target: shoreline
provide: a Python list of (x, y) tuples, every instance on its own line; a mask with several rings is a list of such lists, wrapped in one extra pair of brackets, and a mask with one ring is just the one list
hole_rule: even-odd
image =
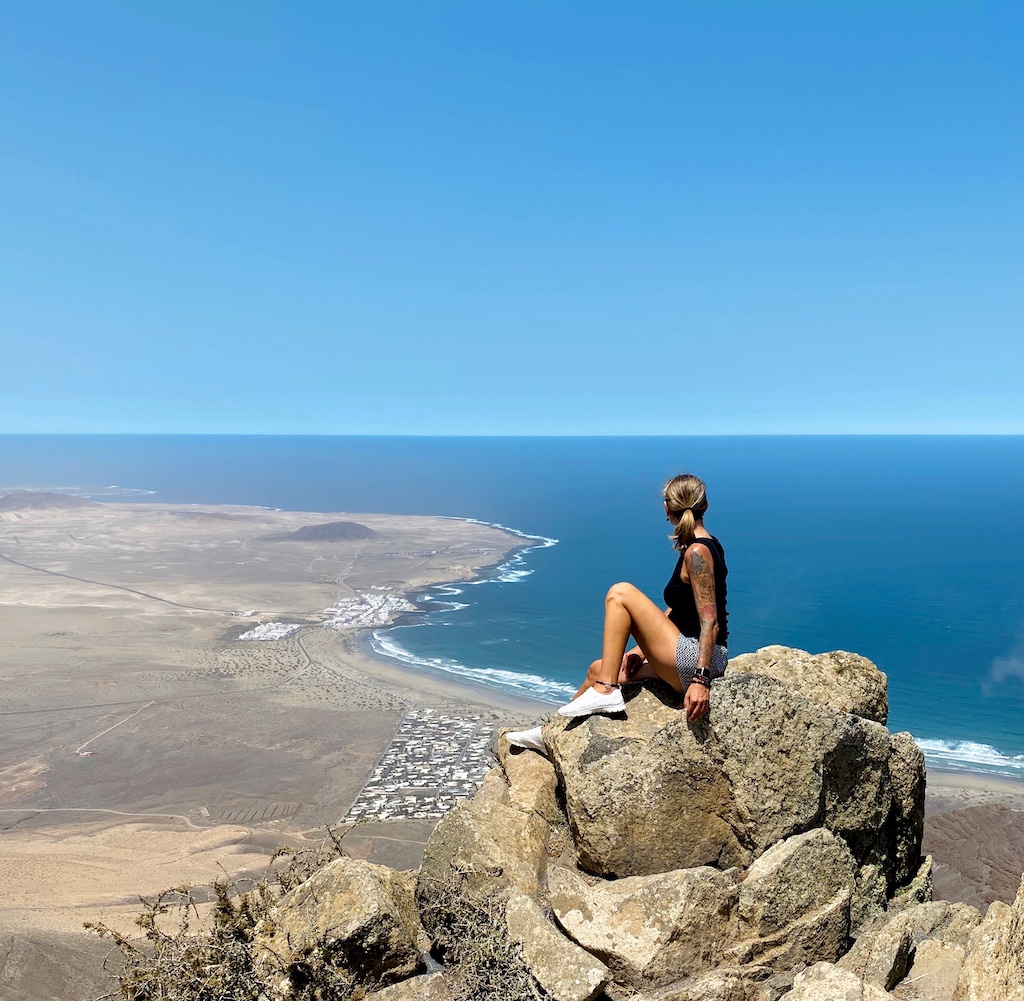
[(931, 808), (926, 810), (926, 815), (933, 815), (937, 813), (969, 806), (999, 803), (1016, 812), (1024, 812), (1024, 782), (1010, 777), (959, 770), (949, 770), (927, 768), (926, 798)]
[(509, 547), (496, 563), (479, 567), (468, 575), (431, 584), (403, 588), (400, 593), (417, 610), (399, 613), (388, 623), (359, 630), (355, 635), (355, 648), (364, 658), (411, 687), (434, 693), (438, 685), (471, 703), (520, 714), (537, 715), (551, 712), (563, 703), (561, 694), (557, 700), (548, 701), (537, 696), (515, 693), (510, 686), (488, 683), (467, 673), (413, 662), (379, 649), (377, 632), (389, 632), (448, 611), (459, 611), (469, 606), (457, 598), (462, 592), (460, 585), (473, 587), (493, 583), (518, 581), (534, 571), (518, 568), (517, 564), (525, 564), (527, 553), (556, 545), (558, 540), (544, 536), (531, 535), (505, 525), (468, 517), (440, 516), (446, 519), (499, 530), (523, 540), (522, 544)]
[(545, 702), (489, 685), (474, 679), (436, 669), (416, 666), (378, 651), (373, 645), (374, 627), (357, 631), (353, 638), (353, 647), (363, 661), (374, 667), (365, 671), (368, 677), (380, 682), (396, 682), (402, 686), (429, 695), (442, 695), (453, 700), (494, 710), (531, 715), (554, 711), (558, 704)]

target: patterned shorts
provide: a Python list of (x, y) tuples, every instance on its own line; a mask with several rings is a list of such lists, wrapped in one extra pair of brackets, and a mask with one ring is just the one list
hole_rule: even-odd
[[(680, 634), (676, 649), (676, 666), (679, 678), (684, 692), (691, 683), (698, 665), (699, 640)], [(728, 652), (726, 647), (715, 645), (709, 670), (712, 678), (718, 678), (724, 675), (728, 661)]]

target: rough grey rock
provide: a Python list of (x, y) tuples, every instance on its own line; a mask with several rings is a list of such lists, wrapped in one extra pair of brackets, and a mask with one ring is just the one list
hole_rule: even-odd
[(904, 911), (913, 933), (915, 946), (928, 938), (967, 949), (971, 935), (982, 919), (977, 909), (969, 905), (957, 902), (941, 901), (934, 901), (907, 908)]
[(772, 644), (749, 654), (743, 654), (730, 659), (728, 671), (760, 674), (774, 678), (794, 688), (811, 700), (840, 712), (851, 713), (884, 725), (888, 716), (887, 678), (870, 660), (854, 653), (835, 651), (814, 655), (802, 650)]
[(731, 935), (737, 892), (731, 874), (704, 867), (610, 881), (589, 881), (575, 871), (553, 866), (549, 874), (549, 898), (560, 927), (587, 951), (601, 959), (620, 978), (639, 985), (660, 986), (711, 969), (720, 962)]
[[(658, 992), (655, 996), (657, 1001), (774, 1001), (779, 995), (765, 983), (767, 971), (719, 969), (689, 979)], [(753, 975), (761, 973), (760, 977)]]
[(866, 983), (854, 974), (826, 962), (821, 962), (798, 974), (795, 979), (793, 989), (781, 996), (784, 1001), (891, 1001), (891, 995), (874, 985)]
[(907, 974), (914, 951), (914, 932), (911, 919), (904, 913), (897, 913), (872, 929), (861, 934), (850, 951), (840, 959), (836, 965), (855, 974), (863, 980), (890, 992)]
[(510, 805), (508, 788), (500, 769), (492, 769), (474, 799), (460, 803), (440, 821), (428, 840), (416, 883), (416, 901), (423, 924), (432, 939), (444, 949), (446, 940), (446, 912), (444, 903), (454, 892), (474, 906), (484, 906), (489, 900), (504, 899), (512, 886), (530, 898), (539, 897), (547, 864), (548, 826), (537, 813), (523, 811)]
[(902, 910), (922, 904), (932, 902), (934, 890), (933, 861), (931, 854), (922, 860), (916, 873), (910, 881), (891, 900), (888, 907), (890, 911)]
[(906, 983), (900, 990), (903, 1001), (910, 996), (931, 1001), (953, 1001), (955, 990), (966, 954), (964, 947), (942, 942), (936, 939), (925, 939), (916, 948), (912, 964), (907, 974)]
[(609, 968), (564, 936), (550, 921), (535, 901), (512, 888), (506, 904), (506, 922), (509, 939), (521, 947), (522, 958), (534, 979), (552, 1001), (590, 1001), (601, 992), (611, 978)]
[(848, 945), (850, 925), (850, 902), (855, 882), (856, 865), (845, 843), (826, 829), (818, 828), (782, 841), (765, 852), (750, 868), (739, 888), (738, 912), (740, 941), (729, 949), (729, 955), (740, 963), (761, 962), (780, 970), (819, 961), (834, 961), (842, 955)]
[(996, 901), (990, 905), (983, 919), (970, 935), (967, 952), (954, 995), (956, 1001), (1024, 1001), (1024, 876), (1012, 906)]
[(741, 843), (743, 826), (725, 770), (703, 752), (678, 709), (668, 706), (644, 688), (630, 698), (625, 719), (597, 716), (575, 721), (554, 720), (546, 738), (565, 793), (567, 815), (582, 864), (589, 872), (607, 876), (643, 875), (709, 864), (724, 868), (749, 863), (752, 852)]
[(746, 965), (754, 962), (770, 966), (779, 971), (785, 971), (821, 960), (822, 956), (838, 958), (845, 949), (849, 940), (850, 924), (850, 891), (843, 889), (825, 905), (802, 916), (782, 929), (764, 936), (746, 939), (731, 947), (728, 954), (732, 961)]
[(367, 995), (365, 1001), (450, 1001), (452, 994), (441, 972), (436, 972), (409, 979)]
[(924, 755), (909, 732), (898, 732), (890, 737), (889, 771), (892, 790), (892, 812), (885, 830), (890, 840), (887, 852), (892, 864), (888, 872), (890, 892), (909, 883), (918, 871), (921, 864), (921, 848), (923, 836), (925, 807), (924, 796), (926, 773)]
[(742, 933), (752, 936), (765, 936), (781, 930), (806, 915), (828, 905), (841, 891), (852, 892), (855, 883), (856, 865), (844, 841), (824, 828), (817, 828), (782, 841), (772, 847), (752, 864), (739, 888), (738, 911)]
[[(602, 876), (642, 875), (708, 864), (721, 868), (747, 865), (776, 841), (822, 825), (845, 839), (859, 865), (874, 864), (895, 887), (924, 830), (916, 808), (924, 796), (923, 772), (915, 785), (902, 743), (894, 749), (886, 728), (863, 718), (825, 708), (775, 680), (756, 674), (738, 674), (715, 683), (710, 717), (691, 725), (677, 708), (666, 704), (646, 686), (632, 692), (624, 719), (600, 716), (552, 724), (546, 739), (565, 792), (566, 809), (583, 867)], [(894, 784), (889, 768), (893, 758), (901, 779)]]
[(860, 867), (857, 874), (851, 905), (851, 932), (855, 937), (862, 928), (878, 915), (885, 912), (889, 904), (887, 879), (879, 866), (872, 864), (867, 864)]
[(556, 825), (565, 822), (557, 797), (557, 776), (551, 761), (535, 751), (511, 748), (503, 732), (499, 737), (498, 746), (499, 763), (509, 788), (509, 804), (527, 812), (535, 812), (548, 823)]
[(416, 944), (418, 925), (408, 881), (393, 870), (353, 858), (337, 859), (281, 898), (254, 943), (259, 964), (270, 970), (279, 964), (287, 972), (278, 989), (282, 997), (289, 997), (297, 980), (302, 981), (305, 970), (324, 965), (346, 970), (364, 987), (381, 987), (410, 977), (424, 969), (423, 960)]

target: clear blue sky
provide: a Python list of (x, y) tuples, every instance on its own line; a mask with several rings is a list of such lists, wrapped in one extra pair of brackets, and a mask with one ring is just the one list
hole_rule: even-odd
[(0, 432), (174, 432), (524, 434), (1024, 432), (1024, 240), (1022, 236), (1022, 15), (1019, 0), (792, 2), (446, 2), (41, 2), (0, 6)]

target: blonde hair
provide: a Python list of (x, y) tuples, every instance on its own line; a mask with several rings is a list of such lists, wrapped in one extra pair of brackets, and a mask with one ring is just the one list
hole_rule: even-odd
[(697, 521), (703, 518), (708, 506), (705, 483), (696, 476), (689, 474), (683, 474), (675, 477), (666, 484), (663, 492), (668, 514), (674, 519), (678, 518), (674, 531), (670, 537), (673, 541), (673, 547), (678, 550), (683, 550), (693, 541)]

